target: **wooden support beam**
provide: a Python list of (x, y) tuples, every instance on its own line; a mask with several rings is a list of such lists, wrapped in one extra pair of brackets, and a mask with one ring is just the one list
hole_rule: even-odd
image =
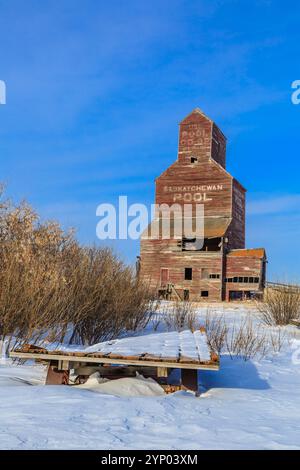
[(168, 368), (166, 367), (158, 367), (157, 370), (157, 377), (168, 377)]
[(142, 356), (133, 358), (129, 356), (125, 358), (115, 359), (109, 357), (97, 355), (97, 354), (87, 356), (87, 355), (74, 354), (50, 353), (45, 354), (41, 353), (25, 353), (12, 351), (10, 353), (10, 357), (30, 360), (34, 359), (51, 361), (65, 360), (71, 363), (70, 368), (73, 368), (74, 361), (75, 362), (105, 364), (132, 365), (130, 366), (162, 367), (186, 369), (196, 369), (215, 370), (219, 370), (219, 363), (211, 360), (203, 363), (191, 362), (186, 363), (179, 362), (175, 359), (171, 360), (171, 359), (166, 360), (163, 358), (154, 360), (154, 359), (145, 360)]
[(70, 365), (69, 361), (65, 360), (59, 360), (58, 363), (58, 370), (61, 371), (68, 371), (70, 369)]
[(197, 397), (199, 393), (198, 388), (198, 375), (197, 370), (187, 369), (182, 369), (181, 372), (181, 380), (183, 388), (185, 388), (189, 390), (194, 391)]

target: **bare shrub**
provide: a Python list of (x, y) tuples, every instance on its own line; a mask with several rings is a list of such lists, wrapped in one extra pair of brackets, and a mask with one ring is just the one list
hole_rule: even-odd
[(151, 294), (145, 285), (135, 277), (132, 269), (126, 266), (116, 258), (110, 250), (102, 250), (94, 248), (86, 250), (79, 261), (70, 282), (70, 287), (74, 294), (71, 297), (73, 301), (72, 307), (74, 320), (74, 331), (70, 342), (80, 342), (89, 344), (110, 339), (119, 335), (126, 330), (135, 331), (140, 328), (144, 328), (149, 321), (152, 310)]
[(226, 348), (231, 357), (235, 356), (242, 357), (245, 361), (257, 356), (262, 357), (266, 356), (269, 351), (269, 345), (267, 333), (258, 326), (254, 324), (252, 320), (246, 319), (238, 325), (233, 325), (226, 338)]
[(196, 311), (195, 307), (189, 302), (176, 301), (169, 309), (164, 311), (161, 317), (165, 323), (168, 330), (172, 330), (181, 331), (185, 329), (189, 329), (193, 332), (198, 326)]
[(292, 287), (278, 286), (274, 288), (268, 288), (265, 292), (263, 302), (258, 302), (257, 305), (258, 310), (264, 323), (270, 326), (276, 325), (281, 326), (289, 324), (294, 319), (298, 319), (300, 316), (300, 288), (296, 289)]
[(264, 326), (256, 323), (250, 318), (246, 318), (240, 322), (234, 322), (231, 326), (227, 323), (225, 317), (207, 310), (205, 321), (205, 325), (208, 342), (210, 349), (218, 353), (228, 353), (232, 359), (240, 357), (246, 361), (254, 357), (261, 358), (265, 357), (270, 353), (275, 353), (280, 352), (282, 348), (286, 343), (288, 339), (288, 335), (280, 329), (270, 330)]
[(285, 331), (278, 327), (275, 331), (271, 331), (271, 332), (269, 336), (269, 341), (271, 346), (271, 350), (277, 353), (281, 351), (283, 347), (288, 341), (290, 337)]
[(160, 314), (156, 313), (152, 313), (150, 321), (152, 329), (154, 332), (158, 331), (158, 329), (161, 323), (161, 318)]
[(218, 316), (214, 314), (208, 309), (206, 314), (205, 321), (205, 327), (209, 346), (211, 350), (217, 352), (219, 355), (223, 349), (224, 345), (226, 344), (226, 340), (228, 332), (228, 327), (223, 316)]
[(74, 330), (71, 339), (85, 343), (91, 343), (115, 337), (125, 330), (136, 330), (145, 326), (149, 320), (152, 298), (149, 289), (137, 279), (132, 269), (121, 262), (110, 250), (101, 248), (83, 248), (75, 240), (73, 232), (64, 232), (56, 222), (42, 223), (33, 209), (24, 202), (15, 206), (11, 201), (0, 198), (0, 340), (12, 337), (16, 345), (26, 342), (36, 343), (42, 339), (54, 341), (66, 340), (69, 329)]
[(64, 287), (65, 280), (63, 266), (64, 254), (66, 250), (71, 250), (74, 243), (73, 234), (63, 232), (58, 224), (51, 222), (40, 224), (37, 215), (30, 206), (23, 202), (18, 207), (7, 201), (1, 201), (0, 208), (0, 334), (2, 339), (9, 335), (14, 334), (19, 341), (25, 338), (34, 338), (41, 335), (57, 320), (57, 316), (61, 314), (65, 302)]

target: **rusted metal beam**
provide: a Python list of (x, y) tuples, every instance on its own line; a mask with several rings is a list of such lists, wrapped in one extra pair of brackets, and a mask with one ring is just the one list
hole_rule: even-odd
[(53, 362), (51, 363), (50, 361), (47, 372), (46, 380), (45, 384), (48, 385), (68, 385), (69, 383), (69, 370), (59, 370), (58, 368), (58, 364)]

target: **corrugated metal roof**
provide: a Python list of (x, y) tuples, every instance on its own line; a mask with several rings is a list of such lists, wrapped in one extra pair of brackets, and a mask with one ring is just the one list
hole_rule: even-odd
[(227, 217), (205, 217), (204, 222), (204, 230), (205, 238), (209, 238), (220, 237), (224, 236), (228, 228), (231, 221), (231, 218)]
[(233, 250), (228, 253), (228, 256), (239, 257), (244, 257), (261, 258), (265, 257), (265, 252), (264, 248), (256, 248), (254, 249), (241, 249)]
[[(224, 236), (228, 228), (231, 221), (231, 217), (204, 217), (204, 238), (216, 238)], [(200, 222), (198, 222), (198, 226), (200, 230), (197, 229), (195, 219), (189, 218), (184, 218), (185, 222), (182, 226), (182, 234), (184, 237), (195, 236), (193, 232), (197, 231), (197, 236), (200, 237), (203, 235), (201, 228)], [(150, 236), (150, 229), (152, 234), (157, 233), (161, 235), (162, 231), (162, 223), (161, 219), (156, 219), (151, 223), (143, 233), (142, 236), (143, 239), (147, 238), (147, 232)], [(179, 226), (180, 228), (180, 219), (176, 219), (172, 218), (170, 221), (170, 235), (173, 239), (174, 229), (174, 225), (177, 231)], [(167, 219), (164, 219), (164, 223), (167, 223)], [(166, 233), (166, 228), (164, 228), (164, 233)], [(178, 221), (179, 225), (176, 225)]]

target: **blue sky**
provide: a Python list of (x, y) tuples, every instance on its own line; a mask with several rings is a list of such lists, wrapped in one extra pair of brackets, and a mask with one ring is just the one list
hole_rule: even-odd
[[(15, 199), (27, 198), (44, 218), (56, 218), (66, 226), (76, 226), (80, 240), (85, 243), (95, 243), (96, 207), (99, 203), (115, 201), (119, 194), (127, 194), (130, 202), (152, 203), (154, 196), (154, 179), (176, 159), (178, 122), (194, 108), (198, 107), (215, 120), (228, 138), (227, 157), (228, 170), (248, 189), (247, 246), (265, 246), (269, 255), (269, 278), (299, 281), (300, 197), (299, 179), (300, 107), (291, 103), (291, 83), (300, 77), (300, 21), (299, 2), (256, 0), (159, 1), (45, 0), (0, 0), (0, 78), (7, 84), (7, 104), (0, 107), (0, 179), (7, 184), (7, 193)], [(139, 249), (138, 242), (115, 242), (115, 247), (127, 261), (133, 261)]]

